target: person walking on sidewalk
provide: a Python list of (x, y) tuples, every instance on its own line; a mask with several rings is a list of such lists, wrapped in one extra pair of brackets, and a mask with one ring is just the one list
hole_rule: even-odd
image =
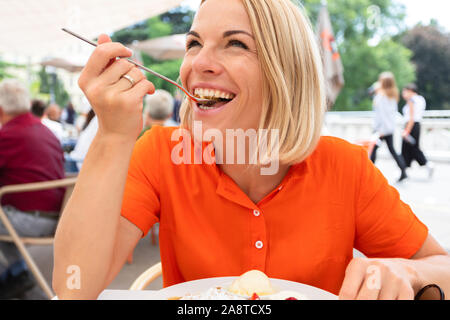
[(420, 147), (421, 122), (423, 118), (424, 111), (426, 110), (426, 101), (424, 97), (418, 94), (417, 86), (414, 84), (409, 84), (403, 89), (402, 94), (407, 103), (402, 110), (406, 125), (402, 135), (403, 139), (402, 146), (402, 153), (407, 169), (411, 166), (413, 160), (416, 160), (421, 167), (427, 167), (429, 179), (433, 177), (434, 167), (433, 163), (428, 161)]
[[(399, 91), (397, 87), (394, 75), (390, 72), (384, 72), (379, 77), (378, 88), (374, 97), (373, 104), (373, 108), (375, 112), (375, 130), (381, 141), (385, 141), (391, 154), (401, 171), (401, 175), (398, 181), (400, 182), (407, 178), (405, 161), (401, 155), (398, 155), (394, 148), (393, 137), (395, 129), (397, 109), (397, 105), (399, 100)], [(376, 144), (371, 154), (371, 159), (374, 164), (376, 160), (377, 149), (380, 145)]]

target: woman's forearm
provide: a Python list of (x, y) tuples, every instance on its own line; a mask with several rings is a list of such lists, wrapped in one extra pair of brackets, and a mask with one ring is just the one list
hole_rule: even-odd
[[(60, 220), (55, 238), (55, 260), (53, 276), (53, 286), (59, 298), (72, 298), (95, 299), (103, 289), (112, 260), (123, 194), (129, 163), (134, 145), (134, 140), (97, 135), (92, 144), (87, 155), (73, 192)], [(72, 275), (67, 272), (73, 268), (79, 271), (79, 289), (67, 285), (67, 280)]]
[(413, 268), (417, 277), (418, 282), (418, 286), (415, 291), (417, 295), (417, 291), (429, 284), (435, 284), (439, 286), (444, 292), (447, 300), (450, 299), (450, 255), (435, 255), (416, 260), (407, 260), (406, 263), (411, 264), (411, 268)]
[(405, 129), (405, 131), (409, 134), (410, 134), (414, 126), (414, 122), (415, 123), (413, 119), (411, 119), (408, 123)]
[(410, 118), (405, 129), (408, 135), (410, 134), (414, 126), (415, 121), (414, 120), (414, 103), (411, 101), (409, 101), (408, 104), (410, 109), (409, 114), (410, 114)]
[[(450, 298), (450, 255), (442, 254), (436, 254), (417, 259), (392, 259), (398, 262), (406, 272), (411, 280), (411, 285), (414, 291), (414, 296), (423, 288), (428, 285), (433, 284), (438, 285), (444, 292), (446, 296), (446, 300)], [(436, 295), (433, 299), (439, 299)]]

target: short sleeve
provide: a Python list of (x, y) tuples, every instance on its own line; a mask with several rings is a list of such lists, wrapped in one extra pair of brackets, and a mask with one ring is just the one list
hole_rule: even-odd
[(425, 99), (421, 96), (417, 95), (412, 98), (414, 105), (415, 109), (422, 111), (426, 109), (426, 103)]
[(156, 127), (149, 130), (136, 142), (131, 159), (127, 177), (122, 205), (121, 215), (139, 228), (143, 233), (144, 238), (152, 226), (159, 221), (160, 208), (159, 185), (159, 174), (160, 162), (158, 134), (160, 128)]
[(355, 248), (363, 253), (370, 258), (411, 258), (422, 246), (425, 241), (428, 234), (428, 229), (414, 214), (409, 206), (401, 200), (398, 192), (394, 187), (390, 186), (385, 178), (382, 174), (372, 163), (368, 158), (366, 152), (362, 149), (360, 184), (356, 207), (356, 225)]
[(373, 108), (375, 109), (379, 107), (382, 99), (382, 96), (378, 94), (373, 98)]

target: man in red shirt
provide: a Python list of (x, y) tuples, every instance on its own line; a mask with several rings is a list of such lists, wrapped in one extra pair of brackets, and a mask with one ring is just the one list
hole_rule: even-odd
[[(0, 186), (54, 180), (64, 178), (64, 156), (60, 143), (51, 131), (41, 123), (40, 119), (30, 113), (31, 103), (27, 89), (16, 80), (4, 80), (0, 85)], [(55, 189), (42, 191), (10, 194), (2, 197), (1, 202), (2, 208), (15, 228), (21, 236), (39, 237), (53, 235), (56, 227), (58, 215), (64, 194), (64, 189)], [(0, 298), (7, 298), (16, 297), (19, 292), (25, 290), (34, 284), (18, 251), (14, 244), (10, 243), (0, 242), (0, 251), (6, 260), (6, 264), (0, 260)], [(0, 234), (8, 234), (5, 228), (0, 220)]]

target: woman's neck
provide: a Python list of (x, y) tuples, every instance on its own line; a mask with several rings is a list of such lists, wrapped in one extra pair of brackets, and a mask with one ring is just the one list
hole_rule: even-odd
[(261, 166), (252, 165), (220, 164), (219, 168), (230, 177), (249, 198), (256, 204), (260, 201), (278, 186), (284, 178), (289, 170), (290, 166), (280, 164), (277, 172), (272, 175), (261, 175)]

